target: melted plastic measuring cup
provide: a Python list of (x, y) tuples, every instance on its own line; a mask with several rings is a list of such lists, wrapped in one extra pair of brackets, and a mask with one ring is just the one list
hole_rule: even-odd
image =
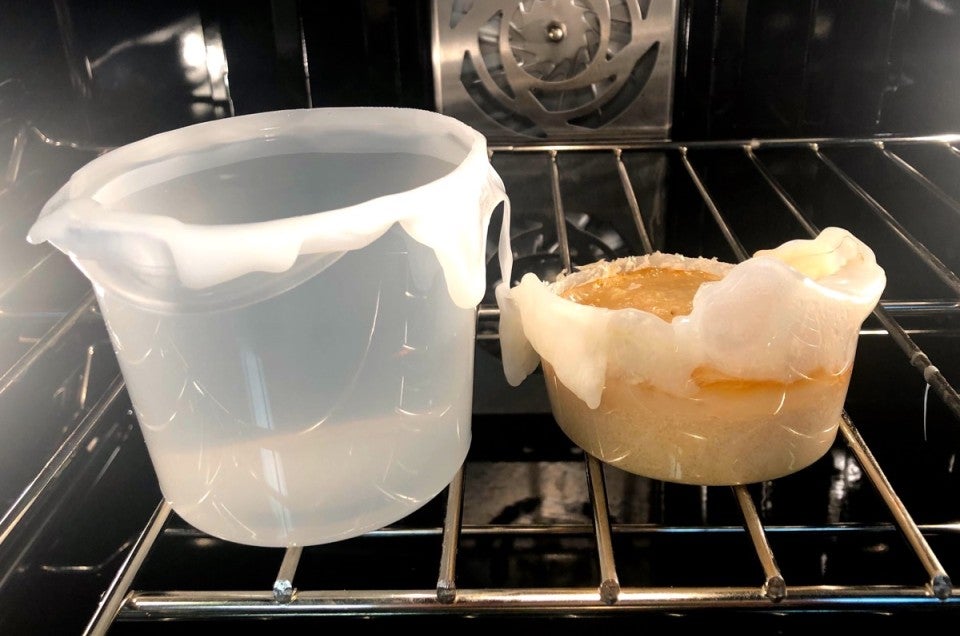
[(397, 521), (439, 494), (460, 467), (470, 446), (475, 310), (485, 291), (486, 232), (496, 206), (505, 204), (500, 252), (503, 279), (510, 280), (509, 205), (501, 180), (489, 163), (484, 136), (459, 121), (428, 111), (385, 108), (333, 108), (270, 112), (203, 123), (147, 138), (106, 154), (80, 169), (44, 208), (28, 236), (32, 243), (48, 241), (68, 255), (93, 283), (164, 496), (179, 515), (203, 532), (239, 543), (277, 547), (326, 543), (352, 537)]

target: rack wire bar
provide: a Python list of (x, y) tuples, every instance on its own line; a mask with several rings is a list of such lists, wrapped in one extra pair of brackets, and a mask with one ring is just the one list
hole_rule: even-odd
[(86, 403), (89, 396), (89, 386), (92, 369), (93, 360), (95, 355), (96, 349), (93, 345), (87, 347), (84, 365), (84, 369), (82, 373), (80, 386), (77, 392), (77, 399), (78, 405), (81, 410), (86, 408)]
[(36, 362), (57, 345), (64, 336), (80, 321), (82, 317), (95, 308), (95, 297), (93, 291), (89, 291), (75, 309), (63, 318), (46, 332), (40, 340), (4, 374), (0, 375), (0, 395), (7, 391), (11, 386), (22, 378)]
[(960, 212), (960, 202), (949, 195), (911, 164), (891, 150), (881, 141), (875, 143), (875, 145), (887, 159), (920, 184), (943, 203), (959, 214)]
[(594, 526), (600, 567), (601, 581), (598, 590), (603, 601), (610, 604), (617, 602), (621, 588), (615, 565), (603, 468), (598, 460), (591, 455), (585, 453), (586, 472), (594, 521)]
[[(519, 524), (466, 524), (461, 526), (461, 536), (534, 536), (545, 535), (560, 536), (591, 535), (595, 530), (594, 524), (557, 524), (541, 525)], [(633, 535), (721, 534), (741, 534), (744, 529), (742, 525), (715, 525), (711, 526), (663, 525), (652, 523), (610, 523), (612, 534)], [(765, 525), (765, 534), (825, 534), (898, 532), (898, 528), (892, 523), (878, 522), (874, 523), (839, 522), (826, 525)], [(443, 532), (442, 526), (416, 528), (408, 527), (390, 527), (369, 532), (363, 536), (369, 538), (402, 538), (440, 536)], [(917, 524), (921, 531), (928, 533), (951, 533), (960, 534), (960, 522)], [(206, 533), (191, 527), (166, 527), (163, 532), (165, 537), (210, 537)]]
[[(598, 591), (604, 602), (612, 604), (617, 601), (620, 589), (613, 556), (607, 501), (602, 468), (596, 459), (586, 453), (585, 457), (588, 483), (594, 518), (595, 533), (601, 572), (601, 581)], [(566, 228), (566, 224), (559, 182), (559, 173), (556, 151), (550, 151), (552, 199), (558, 236), (564, 268), (568, 272), (572, 270), (572, 265)]]
[[(881, 303), (873, 310), (873, 314), (883, 325), (891, 337), (904, 352), (912, 365), (922, 374), (925, 380), (934, 390), (936, 394), (953, 413), (960, 420), (960, 395), (928, 357), (910, 337), (900, 324), (895, 321)], [(744, 146), (744, 152), (759, 173), (796, 219), (806, 230), (811, 237), (815, 237), (821, 231), (805, 217), (796, 202), (756, 155), (752, 147)]]
[(941, 600), (949, 598), (952, 593), (952, 584), (951, 580), (904, 505), (894, 491), (875, 458), (872, 454), (848, 415), (844, 412), (841, 417), (840, 428), (862, 467), (867, 473), (893, 515), (895, 520), (929, 575), (930, 579), (928, 585), (934, 595)]
[[(614, 561), (605, 486), (602, 468), (597, 459), (585, 453), (588, 487), (591, 499), (601, 576), (601, 582), (598, 588), (599, 594), (605, 603), (615, 603), (619, 597), (620, 586)], [(556, 151), (550, 151), (552, 197), (563, 264), (566, 271), (573, 271), (566, 228), (565, 217), (559, 183), (559, 173)], [(626, 187), (632, 194), (632, 190), (627, 182)]]
[(906, 353), (912, 366), (922, 373), (923, 378), (955, 416), (960, 420), (960, 395), (957, 391), (946, 379), (922, 349), (916, 345), (906, 332), (889, 314), (886, 310), (878, 306), (873, 313), (888, 331), (891, 336)]
[(928, 314), (937, 315), (947, 312), (955, 312), (960, 311), (960, 301), (950, 300), (918, 300), (914, 301), (906, 300), (894, 300), (890, 301), (881, 301), (880, 305), (889, 312), (898, 314), (907, 313), (915, 315), (922, 314)]
[(101, 154), (108, 152), (117, 148), (117, 146), (109, 145), (91, 144), (80, 141), (53, 137), (46, 134), (34, 125), (30, 127), (30, 132), (45, 145), (57, 148), (67, 148), (83, 152), (87, 152)]
[(686, 147), (679, 148), (681, 160), (685, 168), (704, 202), (708, 208), (728, 243), (738, 259), (742, 261), (749, 258), (749, 254), (733, 233), (726, 221), (721, 214), (713, 199), (709, 194), (701, 179), (689, 160)]
[(457, 597), (456, 581), (456, 559), (462, 523), (463, 489), (463, 467), (461, 466), (448, 487), (448, 494), (442, 536), (442, 549), (440, 561), (440, 572), (437, 584), (436, 595), (439, 602), (452, 603)]
[(572, 265), (566, 226), (566, 219), (562, 202), (559, 179), (559, 169), (557, 161), (557, 153), (554, 149), (549, 152), (550, 160), (550, 170), (552, 201), (556, 221), (558, 240), (564, 269), (569, 273), (572, 269)]
[(644, 251), (649, 254), (653, 252), (653, 246), (646, 228), (640, 208), (627, 171), (622, 159), (622, 148), (614, 148), (614, 153), (616, 164), (622, 187), (632, 214)]
[(684, 609), (721, 608), (756, 610), (761, 612), (801, 610), (873, 612), (889, 610), (891, 606), (916, 608), (960, 604), (960, 596), (938, 601), (923, 586), (792, 586), (789, 595), (775, 605), (757, 587), (623, 587), (615, 604), (605, 603), (593, 588), (463, 589), (459, 590), (456, 603), (440, 603), (432, 590), (301, 591), (291, 603), (277, 604), (269, 592), (205, 591), (173, 591), (130, 594), (124, 611), (118, 618), (125, 621), (148, 620), (188, 620), (192, 619), (301, 617), (318, 615), (361, 616), (380, 614), (485, 614), (498, 613), (553, 614), (560, 610), (568, 614), (607, 614), (625, 610), (675, 611)]
[[(4, 289), (0, 290), (0, 302), (2, 302), (6, 296), (14, 291), (37, 271), (41, 269), (56, 253), (53, 249), (51, 249), (32, 265), (13, 279)], [(0, 315), (4, 314), (2, 306), (0, 307)]]
[(273, 594), (276, 601), (282, 603), (288, 603), (296, 596), (296, 589), (293, 585), (293, 581), (302, 553), (302, 546), (286, 548), (283, 559), (273, 586)]
[(60, 478), (67, 466), (72, 462), (78, 450), (86, 446), (91, 435), (101, 422), (104, 414), (114, 403), (125, 387), (122, 377), (118, 375), (111, 383), (107, 391), (67, 437), (0, 520), (0, 547), (8, 539), (49, 487)]
[(944, 144), (960, 156), (960, 150), (955, 149), (951, 144), (960, 142), (960, 134), (937, 134), (914, 136), (832, 137), (782, 138), (666, 141), (662, 140), (641, 141), (626, 143), (600, 143), (578, 144), (530, 143), (520, 146), (505, 144), (489, 146), (489, 152), (536, 153), (554, 151), (558, 152), (577, 151), (612, 151), (618, 148), (625, 150), (678, 150), (685, 148), (700, 150), (721, 149), (738, 149), (745, 146), (770, 148), (806, 146), (816, 144), (823, 147), (838, 146), (853, 146), (871, 144), (881, 140), (886, 144), (901, 144), (934, 143)]
[[(108, 631), (110, 626), (125, 603), (125, 597), (142, 564), (160, 533), (170, 514), (171, 508), (167, 502), (161, 501), (144, 528), (140, 533), (101, 599), (84, 632), (84, 636), (104, 636)], [(269, 592), (272, 602), (276, 603), (273, 593)]]
[(8, 186), (12, 185), (17, 181), (22, 163), (28, 137), (27, 130), (25, 127), (21, 127), (14, 138), (4, 177), (5, 185), (4, 190)]
[(900, 239), (946, 284), (957, 294), (960, 295), (960, 278), (923, 244), (909, 233), (898, 220), (860, 185), (830, 159), (824, 155), (816, 144), (812, 144), (810, 148), (821, 162), (831, 170), (847, 187), (864, 200), (880, 219), (897, 234)]
[(746, 487), (741, 485), (732, 487), (744, 517), (746, 527), (762, 565), (766, 577), (762, 590), (769, 599), (775, 602), (781, 602), (787, 594), (786, 584), (777, 564), (763, 527), (756, 510), (755, 504)]

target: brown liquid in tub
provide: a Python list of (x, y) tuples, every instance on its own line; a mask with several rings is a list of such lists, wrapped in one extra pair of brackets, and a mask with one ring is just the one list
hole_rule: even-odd
[(565, 291), (562, 296), (577, 303), (611, 309), (635, 308), (649, 312), (668, 322), (675, 316), (689, 314), (692, 310), (694, 295), (703, 283), (721, 280), (719, 276), (699, 270), (678, 270), (655, 267), (647, 267), (593, 280)]

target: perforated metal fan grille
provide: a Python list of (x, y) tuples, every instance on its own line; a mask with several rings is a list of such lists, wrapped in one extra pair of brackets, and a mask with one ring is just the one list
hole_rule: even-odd
[(529, 0), (518, 2), (503, 0), (434, 0), (435, 74), (438, 110), (472, 124), (494, 141), (560, 141), (665, 138), (669, 135), (677, 6), (676, 0)]

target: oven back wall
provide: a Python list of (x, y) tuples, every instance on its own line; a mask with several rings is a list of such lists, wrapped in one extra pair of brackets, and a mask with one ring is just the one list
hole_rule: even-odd
[(842, 136), (861, 136), (881, 133), (926, 134), (955, 130), (960, 116), (960, 67), (955, 62), (960, 54), (960, 1), (931, 2), (895, 0), (769, 0), (762, 2), (743, 0), (716, 0), (712, 2), (687, 2), (683, 4), (675, 110), (675, 137), (680, 138), (756, 138)]
[[(308, 3), (280, 0), (236, 4), (222, 1), (175, 0), (155, 9), (116, 1), (90, 4), (73, 0), (34, 3), (8, 0), (0, 41), (0, 114), (5, 118), (26, 112), (51, 132), (68, 131), (101, 144), (113, 144), (210, 118), (282, 108), (353, 105), (385, 105), (435, 109), (430, 41), (431, 0), (367, 0), (345, 3)], [(766, 0), (714, 0), (707, 2), (684, 1), (679, 6), (672, 136), (677, 139), (851, 136), (883, 133), (928, 134), (953, 130), (960, 121), (960, 1), (927, 2), (902, 0)]]

